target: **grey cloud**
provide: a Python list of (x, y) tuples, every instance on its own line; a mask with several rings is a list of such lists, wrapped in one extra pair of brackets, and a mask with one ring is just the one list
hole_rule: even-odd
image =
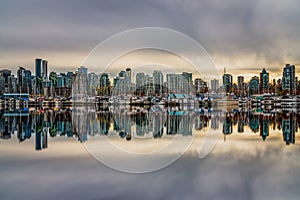
[[(193, 0), (184, 2), (178, 0), (172, 1), (141, 1), (137, 0), (127, 1), (118, 0), (114, 1), (105, 0), (99, 1), (81, 1), (77, 0), (71, 1), (39, 1), (35, 0), (19, 1), (0, 1), (0, 17), (0, 53), (4, 52), (12, 54), (16, 52), (20, 54), (26, 50), (35, 54), (40, 51), (49, 52), (60, 52), (63, 57), (65, 51), (86, 54), (97, 44), (113, 34), (132, 28), (147, 26), (154, 26), (170, 28), (180, 31), (192, 37), (201, 43), (213, 57), (223, 56), (234, 59), (241, 56), (250, 55), (255, 55), (259, 61), (273, 65), (278, 63), (293, 62), (299, 63), (300, 57), (299, 53), (300, 47), (300, 9), (300, 2), (293, 0), (281, 2), (275, 2), (270, 0), (264, 1), (260, 0), (246, 1), (231, 0), (227, 1), (218, 0), (206, 1)], [(70, 66), (75, 64), (70, 61)], [(60, 63), (54, 63), (56, 67)]]

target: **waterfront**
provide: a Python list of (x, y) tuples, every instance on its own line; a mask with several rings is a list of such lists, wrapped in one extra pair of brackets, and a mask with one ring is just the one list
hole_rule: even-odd
[[(40, 199), (66, 198), (80, 199), (88, 197), (88, 199), (102, 199), (123, 198), (138, 199), (142, 194), (145, 199), (181, 199), (185, 197), (211, 199), (297, 199), (300, 194), (298, 189), (300, 172), (299, 147), (299, 127), (300, 114), (290, 111), (282, 111), (274, 113), (265, 113), (258, 110), (243, 111), (236, 108), (216, 108), (211, 110), (201, 109), (197, 111), (165, 110), (160, 107), (153, 108), (113, 109), (101, 110), (89, 107), (55, 111), (51, 110), (29, 110), (27, 115), (10, 114), (2, 113), (1, 118), (0, 163), (1, 185), (0, 189), (1, 195), (4, 199)], [(140, 174), (128, 174), (110, 168), (99, 162), (87, 152), (85, 145), (94, 140), (103, 140), (108, 137), (122, 145), (122, 148), (141, 148), (140, 144), (148, 141), (155, 143), (167, 140), (175, 134), (179, 135), (182, 140), (193, 136), (197, 139), (179, 159), (167, 167), (150, 173)], [(204, 135), (211, 134), (207, 131), (217, 129), (220, 134), (212, 151), (204, 159), (199, 159), (199, 148)], [(87, 130), (81, 133), (77, 129), (82, 115), (86, 120), (81, 120)], [(126, 140), (126, 135), (130, 130), (132, 135), (131, 140)], [(158, 134), (152, 134), (160, 132), (154, 130), (163, 130)], [(111, 158), (118, 155), (110, 154)]]

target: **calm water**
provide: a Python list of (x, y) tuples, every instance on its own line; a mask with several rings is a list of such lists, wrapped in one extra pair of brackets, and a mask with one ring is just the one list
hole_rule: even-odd
[[(293, 111), (266, 112), (258, 110), (252, 110), (244, 111), (232, 108), (219, 108), (190, 111), (175, 109), (167, 109), (162, 107), (138, 108), (113, 107), (108, 109), (85, 108), (77, 108), (62, 110), (34, 110), (18, 112), (1, 112), (0, 129), (0, 195), (1, 199), (51, 199), (55, 198), (78, 199), (113, 199), (117, 198), (146, 199), (180, 199), (185, 198), (196, 199), (299, 199), (300, 193), (298, 188), (300, 183), (300, 153), (299, 142), (300, 114)], [(153, 172), (147, 173), (142, 173), (141, 168)], [(139, 174), (125, 173), (120, 171), (139, 172)], [(139, 156), (130, 157), (131, 154)]]

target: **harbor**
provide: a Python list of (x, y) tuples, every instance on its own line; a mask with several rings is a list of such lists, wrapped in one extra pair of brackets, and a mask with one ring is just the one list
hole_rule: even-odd
[(255, 95), (257, 96), (239, 98), (238, 101), (238, 106), (241, 107), (246, 107), (257, 108), (268, 109), (268, 110), (276, 108), (291, 108), (300, 109), (300, 96), (292, 96), (288, 95), (282, 96), (274, 96), (267, 94), (265, 95)]

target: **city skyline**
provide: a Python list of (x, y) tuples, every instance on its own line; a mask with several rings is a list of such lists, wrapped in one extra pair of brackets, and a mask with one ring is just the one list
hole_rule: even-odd
[[(281, 70), (277, 73), (272, 73), (272, 71), (270, 71), (268, 67), (255, 68), (254, 72), (245, 74), (242, 72), (245, 70), (241, 70), (241, 72), (236, 74), (232, 72), (231, 72), (230, 68), (226, 67), (219, 69), (219, 78), (220, 79), (216, 78), (211, 79), (204, 77), (203, 78), (197, 70), (195, 74), (194, 73), (188, 70), (172, 70), (168, 73), (171, 74), (181, 73), (184, 72), (193, 73), (194, 78), (200, 78), (202, 79), (210, 82), (212, 80), (217, 79), (222, 82), (222, 77), (224, 73), (224, 69), (226, 69), (226, 73), (227, 72), (233, 76), (233, 80), (232, 78), (233, 83), (239, 84), (238, 83), (238, 79), (239, 75), (244, 77), (244, 81), (250, 81), (253, 76), (258, 75), (261, 71), (263, 69), (267, 70), (270, 75), (270, 77), (269, 75), (270, 80), (282, 78), (282, 70), (287, 63), (285, 63), (278, 69)], [(100, 70), (98, 72), (96, 71), (90, 71), (90, 68), (87, 66), (80, 65), (76, 67), (72, 68), (66, 68), (65, 70), (61, 69), (60, 71), (55, 71), (55, 68), (51, 67), (51, 65), (47, 68), (49, 69), (47, 73), (48, 76), (51, 72), (61, 73), (74, 72), (79, 68), (83, 66), (89, 69), (89, 73), (93, 73), (98, 74), (107, 73), (112, 81), (115, 76), (118, 76), (119, 72), (123, 70), (125, 66), (125, 68), (131, 68), (136, 74), (142, 72), (146, 74), (144, 75), (151, 75), (153, 71), (161, 71), (165, 72), (163, 70), (159, 70), (159, 64), (155, 65), (154, 63), (153, 68), (149, 67), (153, 67), (150, 64), (145, 66), (149, 68), (144, 70), (143, 68), (139, 68), (135, 71), (133, 66), (121, 65), (120, 64), (120, 68), (114, 70), (118, 70), (117, 72), (113, 72)], [(16, 70), (6, 67), (0, 67), (0, 70), (10, 70), (13, 75), (17, 75), (17, 72), (20, 67), (32, 71), (30, 72), (35, 72), (35, 66), (31, 67), (28, 68), (23, 65), (19, 64)], [(298, 65), (296, 64), (292, 64), (295, 65), (295, 73), (296, 77), (300, 75), (300, 68), (296, 66)], [(166, 76), (165, 75), (169, 72), (166, 72), (162, 74), (164, 74), (164, 78), (166, 78)], [(47, 65), (48, 64), (48, 60), (44, 60), (42, 61), (47, 61)], [(36, 75), (36, 72), (31, 74)], [(34, 65), (36, 64), (34, 60)], [(135, 76), (134, 79), (132, 80), (135, 80)]]
[(27, 93), (31, 95), (42, 95), (45, 97), (57, 96), (66, 97), (71, 97), (76, 99), (88, 96), (132, 95), (145, 96), (143, 95), (160, 97), (165, 96), (171, 93), (176, 94), (189, 94), (198, 95), (212, 92), (223, 93), (230, 95), (245, 96), (249, 95), (270, 93), (276, 95), (288, 94), (295, 95), (299, 95), (300, 81), (297, 74), (295, 65), (286, 64), (282, 69), (282, 75), (279, 79), (271, 78), (269, 71), (263, 68), (260, 73), (253, 76), (248, 82), (244, 76), (238, 76), (234, 78), (238, 81), (235, 83), (233, 76), (224, 69), (222, 80), (218, 79), (212, 79), (209, 81), (190, 72), (184, 71), (174, 71), (168, 72), (152, 69), (152, 74), (141, 71), (136, 72), (132, 69), (128, 67), (123, 69), (116, 75), (111, 77), (109, 73), (104, 72), (97, 74), (89, 71), (87, 67), (82, 66), (78, 67), (76, 71), (71, 71), (60, 73), (48, 69), (48, 61), (42, 58), (35, 58), (35, 71), (34, 75), (31, 71), (19, 66), (16, 77), (7, 69), (0, 70), (0, 83), (1, 81), (0, 93)]

